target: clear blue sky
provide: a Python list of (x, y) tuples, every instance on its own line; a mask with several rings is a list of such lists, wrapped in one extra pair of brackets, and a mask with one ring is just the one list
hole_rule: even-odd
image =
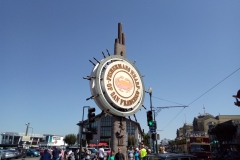
[[(29, 0), (14, 1), (0, 0), (0, 7), (0, 123), (0, 132), (25, 132), (26, 128), (25, 123), (29, 122), (35, 133), (46, 133), (64, 135), (71, 133), (77, 134), (78, 129), (76, 124), (82, 119), (82, 106), (97, 107), (97, 114), (101, 112), (93, 101), (85, 101), (90, 95), (89, 82), (81, 77), (89, 75), (93, 67), (89, 60), (95, 57), (100, 61), (103, 57), (101, 52), (107, 49), (113, 54), (114, 48), (114, 41), (117, 36), (117, 26), (120, 21), (123, 26), (123, 31), (126, 35), (126, 46), (127, 58), (132, 61), (136, 60), (136, 65), (144, 77), (145, 88), (153, 87), (153, 107), (159, 107), (181, 105), (190, 105), (186, 109), (180, 108), (163, 109), (156, 117), (158, 128), (161, 138), (175, 138), (177, 129), (183, 126), (184, 122), (191, 123), (195, 117), (204, 112), (203, 105), (206, 112), (214, 116), (221, 115), (239, 115), (240, 109), (233, 104), (235, 100), (232, 96), (240, 89), (240, 43), (240, 1), (235, 0), (229, 1), (222, 0), (204, 1), (194, 1), (188, 0), (176, 1), (126, 1), (108, 1), (104, 0), (98, 1), (70, 0), (72, 1), (52, 0), (33, 1)], [(147, 131), (146, 109), (141, 109), (136, 116), (143, 129)], [(149, 110), (150, 106), (149, 95), (146, 94), (144, 104)]]

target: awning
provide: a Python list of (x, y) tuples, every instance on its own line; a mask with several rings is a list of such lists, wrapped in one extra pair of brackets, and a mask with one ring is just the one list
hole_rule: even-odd
[(109, 145), (105, 142), (102, 142), (98, 143), (98, 146), (107, 146)]
[(90, 144), (87, 146), (94, 147), (98, 145), (95, 144)]

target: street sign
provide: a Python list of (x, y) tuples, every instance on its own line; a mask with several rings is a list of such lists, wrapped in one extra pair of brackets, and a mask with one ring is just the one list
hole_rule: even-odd
[(154, 130), (152, 129), (156, 130), (156, 128), (152, 126), (153, 127), (149, 127), (150, 131), (151, 129)]
[(153, 121), (153, 125), (149, 127), (149, 129), (151, 133), (156, 132), (156, 121)]

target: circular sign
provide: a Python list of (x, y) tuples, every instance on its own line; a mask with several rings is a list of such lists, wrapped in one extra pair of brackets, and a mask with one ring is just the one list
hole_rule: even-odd
[(141, 78), (135, 68), (129, 63), (125, 61), (114, 61), (116, 62), (110, 64), (104, 71), (104, 74), (103, 79), (104, 79), (102, 87), (103, 91), (106, 93), (105, 96), (109, 103), (111, 103), (117, 106), (122, 109), (130, 109), (134, 107), (138, 104), (141, 99), (142, 91), (142, 83)]
[(144, 87), (142, 79), (139, 72), (135, 66), (129, 61), (124, 57), (117, 55), (113, 55), (115, 56), (110, 56), (104, 59), (94, 67), (92, 71), (91, 76), (90, 86), (92, 95), (96, 104), (103, 110), (109, 113), (119, 116), (129, 116), (135, 114), (141, 107), (143, 103), (145, 91), (144, 93)]

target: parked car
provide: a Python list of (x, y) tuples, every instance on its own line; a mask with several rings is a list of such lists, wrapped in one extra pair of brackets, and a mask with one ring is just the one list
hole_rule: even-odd
[(8, 150), (14, 154), (14, 158), (19, 159), (17, 158), (21, 157), (21, 153), (16, 149), (10, 149)]
[(186, 160), (197, 160), (197, 157), (190, 154), (185, 154), (169, 153), (166, 153), (162, 154), (149, 154), (146, 156), (146, 160), (183, 160), (181, 159)]
[(212, 156), (213, 160), (220, 160), (225, 159), (224, 153), (225, 152), (216, 150), (212, 152)]
[(94, 148), (89, 148), (87, 149), (91, 151), (90, 159), (93, 159), (95, 155), (97, 152), (98, 151)]
[(228, 160), (239, 160), (240, 158), (240, 153), (236, 151), (229, 151), (227, 155), (225, 155), (225, 159)]
[(28, 155), (26, 156), (35, 157), (39, 157), (40, 155), (39, 151), (38, 151), (34, 149), (28, 149), (26, 153)]
[(12, 159), (10, 158), (15, 158), (15, 156), (14, 152), (12, 152), (8, 150), (0, 150), (1, 154), (1, 160)]

